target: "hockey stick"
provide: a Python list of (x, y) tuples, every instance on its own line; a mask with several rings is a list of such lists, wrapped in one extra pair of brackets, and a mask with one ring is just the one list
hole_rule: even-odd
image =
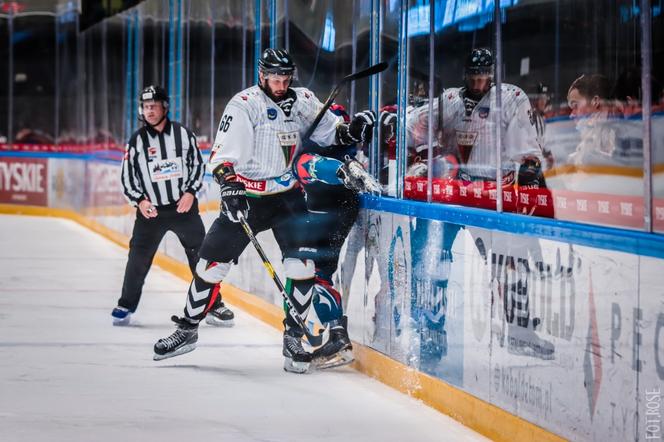
[(246, 234), (254, 246), (272, 279), (275, 283), (288, 307), (291, 315), (302, 329), (309, 343), (313, 347), (319, 347), (329, 339), (330, 325), (328, 324), (319, 335), (315, 335), (309, 332), (303, 319), (295, 308), (285, 290), (284, 286), (273, 267), (241, 211), (237, 211), (237, 216)]
[[(331, 105), (343, 86), (344, 86), (349, 82), (374, 75), (387, 69), (388, 65), (386, 62), (380, 62), (364, 70), (353, 73), (341, 79), (329, 95), (323, 106), (316, 116), (312, 124), (305, 134), (303, 138), (302, 146), (308, 141), (322, 119), (325, 113)], [(297, 155), (293, 155), (294, 158)]]

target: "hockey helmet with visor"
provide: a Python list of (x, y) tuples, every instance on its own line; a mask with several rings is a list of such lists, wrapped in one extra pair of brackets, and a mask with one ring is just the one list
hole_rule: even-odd
[(264, 50), (258, 62), (259, 70), (263, 77), (267, 79), (271, 76), (288, 76), (292, 79), (296, 79), (296, 66), (290, 54), (284, 49), (277, 49), (269, 48)]

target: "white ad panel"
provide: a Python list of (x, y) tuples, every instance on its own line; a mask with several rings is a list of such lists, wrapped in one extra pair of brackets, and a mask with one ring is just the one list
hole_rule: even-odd
[[(467, 229), (468, 235), (462, 237), (466, 275), (464, 282), (466, 310), (464, 376), (478, 381), (464, 384), (467, 391), (512, 413), (563, 436), (578, 440), (633, 440), (635, 435), (636, 372), (634, 358), (634, 312), (637, 305), (638, 258), (633, 255), (478, 229)], [(489, 359), (490, 373), (486, 370)]]
[(49, 189), (48, 196), (48, 206), (55, 208), (65, 208), (80, 211), (84, 206), (86, 195), (88, 192), (89, 186), (86, 180), (86, 161), (82, 159), (70, 159), (48, 158), (49, 165), (48, 170), (49, 177), (48, 182)]
[(640, 299), (638, 312), (635, 316), (639, 319), (638, 324), (638, 334), (635, 340), (637, 346), (639, 375), (637, 414), (637, 424), (639, 440), (646, 441), (664, 441), (664, 291), (664, 260), (646, 257), (640, 257), (640, 270), (639, 287)]

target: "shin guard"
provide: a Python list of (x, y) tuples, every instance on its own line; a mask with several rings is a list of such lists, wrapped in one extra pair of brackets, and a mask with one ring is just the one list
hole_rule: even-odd
[[(311, 305), (315, 280), (315, 268), (312, 260), (303, 260), (292, 258), (286, 258), (284, 262), (286, 277), (286, 292), (297, 313), (305, 322)], [(285, 324), (287, 329), (292, 328), (300, 328), (299, 324), (293, 316), (294, 312), (289, 312), (287, 306), (284, 306), (286, 313), (286, 320)]]

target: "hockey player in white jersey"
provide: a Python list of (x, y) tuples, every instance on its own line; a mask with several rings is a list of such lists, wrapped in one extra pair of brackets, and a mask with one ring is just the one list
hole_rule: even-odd
[[(503, 185), (518, 178), (518, 185), (543, 187), (544, 181), (541, 169), (542, 149), (538, 142), (534, 115), (527, 95), (517, 86), (505, 83), (501, 85), (501, 105), (500, 114), (496, 113), (497, 85), (493, 83), (494, 63), (491, 51), (485, 48), (473, 49), (466, 61), (464, 77), (465, 87), (446, 89), (439, 100), (433, 103), (434, 133), (440, 130), (443, 149), (457, 154), (460, 162), (459, 178), (470, 181), (495, 181), (497, 159), (496, 124), (501, 124)], [(428, 124), (428, 106), (422, 106), (407, 116), (407, 146), (419, 146), (427, 143)]]
[[(315, 273), (314, 257), (315, 252), (307, 235), (309, 230), (306, 203), (291, 170), (293, 155), (323, 104), (306, 88), (290, 87), (297, 69), (286, 50), (265, 49), (259, 61), (259, 84), (239, 92), (229, 102), (220, 121), (208, 165), (216, 182), (221, 186), (221, 214), (213, 223), (202, 244), (195, 276), (189, 289), (183, 318), (173, 317), (178, 329), (170, 336), (160, 340), (154, 345), (155, 361), (191, 351), (195, 348), (198, 324), (219, 293), (219, 285), (250, 241), (239, 223), (238, 211), (242, 213), (255, 233), (271, 229), (282, 252), (288, 295), (300, 317), (305, 318), (311, 305)], [(359, 112), (348, 124), (328, 110), (310, 138), (319, 145), (350, 144), (368, 140), (371, 136), (375, 118), (371, 112)], [(304, 350), (302, 343), (303, 331), (293, 316), (294, 312), (287, 312), (283, 344), (284, 369), (293, 372), (307, 372), (312, 361), (312, 354)]]
[[(493, 83), (494, 63), (491, 51), (485, 48), (473, 49), (466, 60), (463, 87), (446, 89), (433, 105), (434, 133), (439, 132), (444, 155), (456, 155), (458, 160), (449, 164), (458, 167), (442, 168), (449, 171), (449, 177), (456, 178), (461, 182), (496, 182), (497, 155), (496, 124), (501, 124), (501, 135), (502, 185), (511, 187), (516, 184), (523, 189), (542, 189), (546, 188), (541, 167), (542, 149), (538, 141), (534, 115), (527, 95), (517, 86), (503, 83), (500, 90), (501, 102), (500, 113), (496, 112), (497, 85)], [(518, 306), (518, 323), (510, 324), (508, 336), (512, 351), (550, 358), (554, 351), (552, 343), (540, 338), (535, 331), (540, 319), (531, 317), (527, 293), (510, 293), (511, 299), (503, 301), (505, 306)], [(406, 125), (408, 146), (419, 146), (428, 143), (427, 135), (429, 122), (428, 106), (422, 106), (407, 114)], [(513, 239), (497, 240), (492, 241), (492, 254), (508, 256), (514, 248)], [(481, 230), (468, 228), (475, 241), (482, 236)], [(539, 254), (539, 245), (529, 246), (528, 253), (534, 255)], [(447, 244), (453, 244), (453, 239), (445, 238)], [(486, 260), (486, 250), (479, 250)], [(381, 121), (387, 121), (387, 116), (381, 115)], [(527, 253), (520, 251), (522, 256), (527, 257)], [(553, 216), (547, 212), (544, 216)]]

